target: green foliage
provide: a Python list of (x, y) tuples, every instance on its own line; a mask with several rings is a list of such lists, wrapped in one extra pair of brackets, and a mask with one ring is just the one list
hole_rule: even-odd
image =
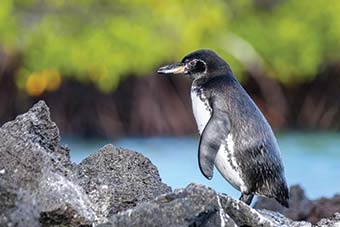
[(326, 1), (318, 0), (314, 1), (302, 0), (297, 1), (291, 0), (289, 1), (284, 1), (269, 11), (260, 11), (255, 8), (244, 10), (239, 8), (237, 17), (234, 21), (232, 30), (237, 34), (250, 42), (259, 53), (266, 63), (267, 71), (272, 72), (280, 81), (287, 82), (299, 80), (312, 79), (316, 74), (322, 64), (328, 61), (338, 61), (340, 56), (340, 16), (339, 12), (340, 8), (340, 1)]
[(3, 46), (7, 49), (7, 51), (13, 47), (15, 42), (15, 36), (17, 33), (17, 29), (16, 25), (15, 20), (11, 15), (13, 8), (13, 2), (10, 0), (2, 0), (2, 2), (0, 2), (0, 47)]
[(115, 88), (122, 77), (132, 74), (144, 76), (152, 74), (157, 67), (164, 63), (181, 59), (188, 52), (201, 48), (214, 49), (228, 61), (238, 76), (252, 65), (260, 63), (267, 74), (287, 83), (301, 80), (312, 79), (325, 61), (339, 61), (340, 45), (340, 2), (336, 0), (324, 1), (292, 0), (280, 1), (269, 9), (256, 5), (253, 0), (231, 1), (215, 0), (211, 1), (197, 0), (178, 1), (134, 0), (127, 1), (119, 0), (84, 0), (80, 1), (68, 0), (0, 0), (0, 47), (7, 51), (20, 53), (23, 63), (17, 74), (18, 85), (24, 88), (30, 76), (47, 75), (49, 71), (56, 75), (73, 77), (81, 81), (94, 81), (104, 92)]

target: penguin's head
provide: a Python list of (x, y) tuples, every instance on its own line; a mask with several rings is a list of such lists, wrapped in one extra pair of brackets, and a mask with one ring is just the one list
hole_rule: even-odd
[(231, 72), (229, 65), (220, 57), (213, 51), (204, 49), (198, 50), (191, 53), (184, 57), (182, 61), (178, 63), (173, 64), (164, 66), (158, 69), (157, 73), (164, 74), (184, 74), (188, 75), (195, 80), (204, 79), (208, 79), (220, 75), (225, 75)]

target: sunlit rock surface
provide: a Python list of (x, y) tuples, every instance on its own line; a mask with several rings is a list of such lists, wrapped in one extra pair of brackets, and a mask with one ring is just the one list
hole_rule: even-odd
[[(254, 209), (241, 202), (226, 195), (218, 194), (213, 190), (203, 185), (191, 184), (185, 188), (173, 190), (161, 181), (157, 168), (144, 156), (136, 152), (107, 145), (85, 159), (78, 165), (71, 163), (68, 149), (61, 146), (58, 128), (51, 120), (48, 107), (41, 100), (26, 113), (3, 125), (0, 130), (0, 226), (90, 226), (94, 225), (107, 226), (313, 226), (308, 222), (302, 222), (293, 221), (276, 212), (263, 209)], [(316, 226), (340, 226), (340, 214), (337, 213), (318, 222)], [(310, 205), (311, 201), (303, 198), (294, 202), (298, 204), (292, 208)], [(307, 218), (305, 212), (292, 218)]]

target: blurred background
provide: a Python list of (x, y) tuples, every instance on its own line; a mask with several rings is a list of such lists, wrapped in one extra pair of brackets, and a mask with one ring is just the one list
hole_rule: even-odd
[(198, 142), (197, 131), (191, 108), (190, 91), (191, 80), (179, 76), (171, 77), (156, 75), (155, 71), (161, 65), (179, 61), (189, 52), (203, 48), (213, 49), (229, 63), (236, 76), (263, 112), (275, 131), (283, 154), (289, 185), (299, 183), (305, 188), (309, 197), (331, 196), (340, 191), (340, 100), (340, 1), (278, 0), (214, 0), (210, 1), (196, 0), (179, 1), (135, 0), (124, 1), (120, 0), (0, 0), (0, 120), (1, 124), (24, 112), (40, 99), (45, 100), (50, 108), (52, 118), (60, 129), (63, 140), (71, 149), (71, 158), (78, 162), (108, 142), (144, 153), (158, 166), (163, 181), (173, 187), (183, 187), (190, 182), (201, 182), (223, 192), (239, 196), (237, 192), (216, 173), (213, 181), (206, 181), (199, 171), (197, 161), (197, 150)]

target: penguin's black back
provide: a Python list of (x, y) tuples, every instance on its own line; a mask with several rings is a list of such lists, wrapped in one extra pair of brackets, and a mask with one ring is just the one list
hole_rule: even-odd
[(235, 145), (234, 150), (234, 154), (241, 172), (241, 176), (250, 192), (248, 193), (253, 193), (269, 197), (273, 197), (283, 205), (288, 207), (288, 190), (284, 174), (284, 168), (282, 163), (278, 146), (275, 137), (269, 124), (255, 104), (236, 79), (231, 75), (226, 75), (216, 76), (205, 83), (200, 85), (204, 89), (207, 96), (210, 97), (210, 104), (214, 111), (221, 111), (225, 113), (225, 116), (229, 118), (230, 125), (230, 129)]

